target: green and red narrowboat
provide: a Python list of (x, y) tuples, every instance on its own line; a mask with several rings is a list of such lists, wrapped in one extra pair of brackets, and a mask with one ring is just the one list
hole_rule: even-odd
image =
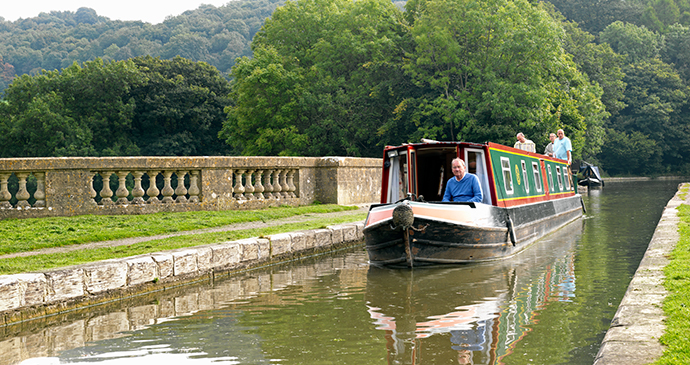
[[(370, 263), (377, 266), (409, 267), (445, 264), (454, 264), (501, 259), (515, 254), (537, 240), (582, 216), (584, 207), (580, 195), (575, 192), (566, 161), (493, 143), (447, 142), (426, 141), (422, 143), (388, 146), (384, 149), (381, 202), (371, 206), (365, 224), (364, 235)], [(483, 202), (442, 202), (446, 182), (452, 177), (451, 162), (456, 157), (464, 159), (468, 171), (479, 178), (483, 193)]]

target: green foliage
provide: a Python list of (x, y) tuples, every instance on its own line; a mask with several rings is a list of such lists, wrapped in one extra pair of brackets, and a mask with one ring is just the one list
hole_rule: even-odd
[[(628, 65), (624, 70), (626, 76), (624, 80), (628, 86), (624, 101), (627, 105), (618, 116), (612, 119), (609, 124), (616, 132), (625, 132), (633, 136), (632, 132), (638, 132), (646, 138), (655, 142), (656, 146), (655, 152), (660, 153), (658, 163), (653, 166), (659, 172), (665, 172), (660, 170), (662, 165), (669, 169), (677, 168), (689, 163), (688, 159), (690, 155), (690, 136), (688, 110), (688, 99), (690, 95), (690, 90), (671, 66), (657, 59)], [(622, 159), (614, 163), (621, 164), (629, 164), (630, 160)], [(643, 156), (649, 151), (640, 149), (638, 153)], [(612, 166), (607, 164), (605, 169), (611, 171)], [(615, 161), (609, 160), (611, 165)]]
[[(170, 18), (159, 24), (152, 24), (135, 21), (114, 21), (98, 15), (92, 8), (80, 8), (75, 13), (71, 11), (43, 13), (36, 17), (9, 22), (0, 17), (0, 52), (6, 63), (5, 71), (10, 72), (10, 76), (27, 74), (34, 75), (43, 70), (56, 70), (68, 67), (75, 62), (81, 63), (99, 58), (105, 61), (126, 59), (148, 55), (165, 59), (171, 59), (178, 55), (196, 61), (204, 61), (216, 67), (225, 75), (229, 72), (237, 57), (250, 55), (250, 41), (266, 19), (283, 0), (243, 0), (230, 2), (223, 6), (202, 5), (198, 8)], [(3, 63), (0, 61), (0, 93), (12, 80), (3, 80)]]
[(599, 1), (585, 0), (549, 0), (556, 8), (560, 12), (567, 17), (568, 20), (576, 22), (585, 31), (594, 34), (598, 34), (614, 21), (630, 22), (634, 23), (639, 20), (644, 9), (647, 0), (603, 0)]
[(631, 175), (637, 175), (654, 174), (654, 170), (659, 168), (661, 148), (655, 141), (638, 131), (624, 132), (618, 132), (608, 128), (606, 135), (606, 139), (607, 143), (603, 146), (600, 160), (607, 170), (608, 174)]
[(225, 146), (217, 142), (217, 135), (225, 118), (223, 110), (230, 102), (228, 98), (229, 86), (218, 70), (207, 64), (179, 58), (169, 61), (145, 57), (124, 61), (103, 61), (99, 59), (81, 65), (75, 64), (61, 71), (44, 71), (33, 77), (24, 75), (15, 80), (5, 92), (4, 103), (0, 104), (0, 157), (82, 156), (163, 155), (217, 155), (227, 152)]
[(587, 128), (600, 128), (606, 113), (600, 100), (601, 89), (591, 83), (581, 74), (562, 48), (563, 30), (540, 5), (533, 6), (525, 1), (490, 1), (444, 0), (416, 4), (424, 10), (414, 23), (411, 33), (416, 43), (407, 69), (418, 87), (423, 88), (423, 95), (415, 100), (416, 108), (411, 118), (419, 126), (417, 137), (501, 142), (512, 145), (516, 131), (521, 131), (535, 139), (547, 140), (548, 133), (563, 127), (573, 142), (576, 156), (584, 146), (584, 134)]
[[(236, 104), (228, 108), (228, 119), (221, 136), (243, 154), (330, 155), (378, 156), (382, 145), (416, 141), (423, 137), (449, 140), (458, 139), (512, 143), (517, 129), (547, 141), (548, 134), (563, 126), (573, 141), (577, 156), (585, 144), (595, 153), (602, 143), (602, 123), (607, 114), (601, 101), (602, 90), (583, 75), (562, 48), (563, 30), (541, 6), (522, 1), (499, 0), (487, 2), (460, 0), (416, 1), (409, 3), (405, 21), (397, 8), (384, 1), (303, 0), (289, 3), (277, 10), (253, 40), (254, 57), (240, 60), (233, 70), (233, 97)], [(591, 130), (592, 138), (585, 139), (586, 130)]]
[(625, 23), (620, 21), (616, 21), (608, 26), (600, 35), (601, 41), (609, 44), (614, 51), (627, 56), (626, 62), (633, 63), (643, 61), (658, 57), (663, 43), (663, 36), (642, 26), (638, 26), (631, 23)]
[(405, 30), (400, 10), (386, 0), (366, 0), (354, 2), (343, 0), (304, 0), (290, 3), (276, 10), (252, 42), (255, 57), (239, 60), (232, 73), (234, 105), (228, 108), (228, 120), (221, 134), (231, 145), (247, 155), (299, 155), (314, 156), (335, 155), (358, 156), (378, 156), (381, 150), (374, 131), (390, 117), (397, 98), (406, 92), (401, 60)]
[(686, 84), (690, 81), (690, 27), (678, 24), (670, 25), (667, 32), (665, 35), (665, 45), (662, 50), (662, 60), (668, 64), (672, 64), (684, 80)]
[(662, 356), (653, 364), (687, 364), (690, 360), (690, 348), (688, 347), (690, 330), (690, 212), (690, 206), (683, 204), (678, 209), (678, 214), (681, 220), (679, 227), (680, 239), (671, 254), (669, 264), (664, 267), (664, 287), (669, 293), (664, 300), (663, 309), (666, 316), (664, 333), (659, 340), (666, 347)]
[(148, 56), (132, 59), (147, 80), (145, 84), (132, 90), (131, 96), (136, 105), (133, 116), (131, 138), (140, 149), (142, 155), (152, 156), (161, 155), (222, 155), (228, 152), (226, 147), (219, 141), (217, 136), (225, 119), (224, 108), (230, 104), (228, 97), (230, 86), (215, 68), (204, 62), (195, 62), (179, 57), (169, 61)]

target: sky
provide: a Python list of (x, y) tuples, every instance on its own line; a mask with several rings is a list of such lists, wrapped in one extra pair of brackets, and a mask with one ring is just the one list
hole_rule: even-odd
[(231, 0), (3, 0), (0, 9), (0, 16), (9, 21), (15, 21), (21, 18), (29, 18), (38, 16), (42, 12), (48, 13), (52, 11), (70, 11), (75, 12), (81, 7), (93, 8), (99, 16), (104, 16), (114, 20), (139, 20), (154, 24), (161, 23), (168, 15), (176, 16), (188, 10), (196, 9), (202, 4), (209, 4), (218, 7), (227, 3)]

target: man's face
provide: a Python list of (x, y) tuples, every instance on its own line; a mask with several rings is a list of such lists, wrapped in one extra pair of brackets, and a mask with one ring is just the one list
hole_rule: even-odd
[(525, 138), (524, 135), (520, 134), (516, 136), (518, 137), (517, 138), (519, 142), (523, 143), (525, 142)]
[(464, 176), (465, 172), (465, 168), (463, 164), (458, 161), (453, 161), (452, 164), (452, 169), (453, 175), (458, 179), (456, 180), (461, 180)]
[(549, 139), (552, 141), (550, 142), (554, 142), (556, 138), (556, 135), (555, 134), (551, 134), (549, 137)]
[(557, 132), (558, 138), (558, 139), (562, 140), (564, 137), (564, 133), (563, 131), (559, 131)]

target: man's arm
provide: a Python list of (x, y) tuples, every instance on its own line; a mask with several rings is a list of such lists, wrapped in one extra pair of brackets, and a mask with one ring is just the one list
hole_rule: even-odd
[(450, 188), (452, 177), (446, 184), (446, 186), (443, 198), (442, 197), (442, 201), (447, 202), (449, 202), (451, 198), (451, 191), (450, 193), (451, 188)]

